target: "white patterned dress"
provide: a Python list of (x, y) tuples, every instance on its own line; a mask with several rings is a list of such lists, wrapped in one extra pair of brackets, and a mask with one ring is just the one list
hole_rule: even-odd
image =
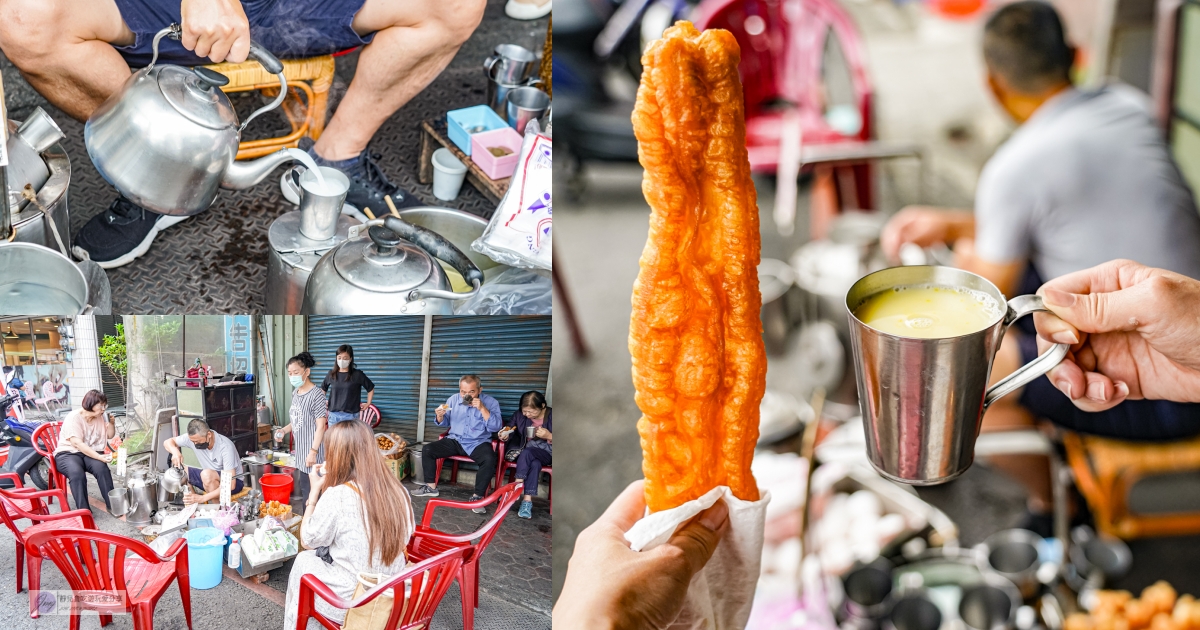
[[(346, 484), (327, 489), (314, 507), (308, 523), (303, 528), (303, 545), (310, 549), (301, 552), (296, 558), (291, 571), (286, 596), (284, 630), (295, 630), (298, 611), (298, 599), (301, 580), (304, 574), (314, 574), (335, 593), (348, 601), (353, 597), (359, 572), (380, 573), (392, 576), (402, 571), (407, 563), (402, 553), (391, 565), (381, 565), (378, 558), (370, 559), (366, 527), (362, 516), (360, 495)], [(328, 606), (318, 595), (315, 599), (318, 611), (341, 623), (346, 612)], [(315, 555), (314, 548), (328, 545), (333, 564), (328, 564)], [(310, 619), (308, 628), (322, 628), (317, 622)], [(414, 522), (410, 511), (409, 522)]]

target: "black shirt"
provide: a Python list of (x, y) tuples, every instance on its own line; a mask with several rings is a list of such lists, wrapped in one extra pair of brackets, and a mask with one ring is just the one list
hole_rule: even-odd
[(337, 372), (336, 379), (332, 379), (327, 375), (320, 386), (328, 395), (330, 411), (337, 411), (353, 413), (359, 413), (362, 400), (362, 392), (364, 388), (369, 392), (374, 391), (374, 383), (360, 370), (355, 369), (352, 373), (345, 373)]

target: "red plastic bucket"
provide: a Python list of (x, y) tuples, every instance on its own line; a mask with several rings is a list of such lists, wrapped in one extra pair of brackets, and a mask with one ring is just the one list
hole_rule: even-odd
[(269, 473), (262, 476), (260, 480), (264, 501), (276, 501), (283, 504), (289, 503), (293, 482), (292, 475), (276, 473)]

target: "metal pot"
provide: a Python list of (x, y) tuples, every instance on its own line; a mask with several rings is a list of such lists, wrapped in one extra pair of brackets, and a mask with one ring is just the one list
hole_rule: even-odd
[(7, 167), (10, 209), (16, 211), (25, 206), (29, 201), (20, 193), (28, 185), (35, 194), (49, 180), (50, 170), (41, 154), (63, 139), (64, 134), (44, 110), (38, 106), (26, 120), (18, 126), (14, 120), (9, 123), (10, 134), (6, 144), (9, 160)]
[[(351, 228), (348, 240), (325, 254), (313, 269), (306, 288), (302, 311), (305, 315), (398, 314), (452, 314), (452, 300), (468, 298), (477, 292), (484, 276), (472, 261), (448, 240), (432, 231), (392, 216)], [(448, 263), (473, 287), (471, 291), (455, 294), (442, 267), (436, 262), (440, 259)], [(367, 230), (367, 236), (359, 236), (363, 229)]]
[(260, 480), (263, 475), (276, 472), (276, 467), (270, 463), (267, 459), (255, 456), (243, 458), (242, 461), (249, 469), (249, 474), (252, 490), (256, 492), (261, 492)]
[(338, 218), (336, 235), (331, 239), (324, 241), (314, 241), (303, 236), (299, 231), (301, 212), (289, 211), (272, 222), (268, 234), (270, 245), (265, 301), (268, 313), (294, 315), (300, 313), (304, 297), (305, 288), (312, 271), (323, 254), (346, 240), (351, 227), (359, 222), (344, 214)]
[(58, 251), (32, 243), (10, 242), (0, 244), (0, 269), (5, 270), (0, 280), (0, 315), (43, 315), (51, 313), (61, 315), (74, 315), (85, 314), (88, 310), (88, 285), (83, 273), (75, 263)]
[(156, 65), (158, 44), (165, 35), (178, 40), (182, 31), (176, 23), (154, 35), (152, 63), (135, 73), (92, 114), (85, 126), (85, 145), (99, 173), (130, 200), (141, 206), (171, 216), (190, 216), (209, 208), (219, 188), (244, 189), (257, 183), (279, 164), (294, 158), (290, 150), (284, 149), (255, 160), (235, 162), (242, 129), (257, 116), (279, 106), (288, 92), (281, 62), (252, 40), (249, 55), (279, 79), (280, 91), (275, 100), (251, 114), (240, 126), (230, 100), (220, 88), (228, 83), (228, 78), (206, 67), (189, 68), (172, 65)]
[(126, 516), (126, 522), (131, 524), (142, 525), (150, 523), (154, 512), (158, 510), (157, 492), (159, 484), (157, 476), (152, 472), (146, 469), (139, 469), (129, 475), (127, 482), (130, 506)]
[[(10, 120), (8, 124), (11, 134), (9, 142), (10, 161), (8, 178), (10, 191), (17, 194), (10, 194), (10, 210), (19, 210), (12, 213), (11, 221), (16, 233), (14, 241), (37, 244), (56, 249), (55, 230), (64, 245), (69, 246), (71, 241), (69, 232), (70, 222), (67, 199), (71, 175), (71, 165), (68, 157), (61, 145), (53, 143), (37, 152), (25, 142), (18, 138), (19, 128), (18, 122)], [(36, 203), (30, 203), (20, 196), (19, 192), (27, 182), (36, 192)], [(44, 142), (45, 135), (39, 133), (34, 141)], [(28, 156), (23, 158), (17, 154), (25, 152), (32, 153), (32, 161)], [(26, 122), (33, 120), (40, 108)], [(42, 168), (46, 176), (39, 176)]]
[(113, 516), (118, 517), (125, 515), (128, 511), (128, 490), (124, 488), (115, 488), (109, 491), (108, 495), (110, 512)]

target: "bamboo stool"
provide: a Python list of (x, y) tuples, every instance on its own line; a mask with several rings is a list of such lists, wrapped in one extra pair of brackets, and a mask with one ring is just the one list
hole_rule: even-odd
[(1168, 443), (1134, 443), (1064, 432), (1063, 439), (1068, 461), (1079, 489), (1089, 504), (1099, 531), (1127, 539), (1151, 536), (1187, 535), (1200, 533), (1200, 512), (1138, 515), (1129, 510), (1127, 499), (1132, 488), (1142, 478), (1169, 473), (1200, 471), (1200, 438)]
[[(280, 107), (291, 124), (292, 132), (285, 136), (240, 142), (236, 159), (249, 159), (263, 156), (284, 148), (298, 147), (299, 139), (306, 136), (316, 140), (321, 135), (326, 122), (329, 90), (332, 86), (335, 72), (335, 63), (332, 54), (310, 58), (281, 60), (289, 88), (288, 95)], [(277, 76), (267, 73), (256, 61), (248, 60), (241, 63), (222, 63), (205, 66), (229, 78), (229, 83), (221, 89), (227, 93), (258, 90), (271, 97), (276, 96), (279, 84)]]

